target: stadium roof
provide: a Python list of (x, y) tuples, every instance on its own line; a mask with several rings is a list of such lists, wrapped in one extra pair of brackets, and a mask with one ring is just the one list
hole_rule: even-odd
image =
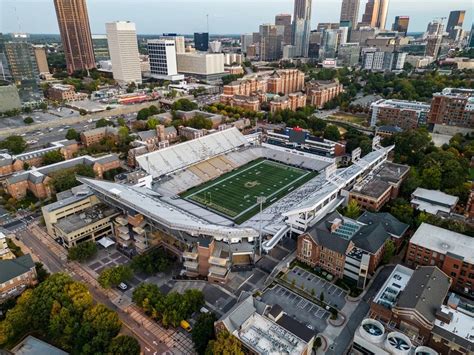
[(99, 180), (92, 179), (81, 177), (77, 177), (78, 181), (88, 186), (97, 193), (106, 197), (108, 201), (112, 200), (118, 204), (133, 210), (152, 220), (164, 225), (171, 229), (182, 231), (194, 235), (209, 235), (217, 238), (228, 239), (252, 238), (259, 236), (258, 232), (251, 228), (230, 227), (221, 225), (213, 224), (186, 211), (169, 204), (161, 199), (161, 195), (147, 188), (137, 187)]

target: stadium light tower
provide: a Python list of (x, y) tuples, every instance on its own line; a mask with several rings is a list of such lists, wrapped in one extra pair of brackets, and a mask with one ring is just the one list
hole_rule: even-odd
[(259, 252), (261, 256), (262, 250), (262, 215), (263, 205), (266, 201), (266, 197), (264, 196), (257, 196), (257, 203), (261, 204), (260, 205), (260, 213), (259, 238)]

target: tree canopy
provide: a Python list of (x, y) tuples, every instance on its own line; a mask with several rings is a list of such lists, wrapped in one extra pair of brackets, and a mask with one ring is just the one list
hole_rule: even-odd
[(140, 355), (140, 345), (136, 338), (126, 335), (120, 335), (112, 339), (108, 348), (108, 355)]
[(76, 246), (72, 247), (68, 249), (68, 260), (77, 261), (82, 262), (96, 255), (97, 251), (97, 246), (95, 242), (93, 241), (88, 241), (86, 242), (80, 243)]
[(0, 149), (7, 149), (10, 153), (14, 154), (18, 154), (23, 153), (26, 149), (27, 148), (27, 144), (23, 138), (24, 137), (12, 135), (8, 137), (2, 141), (0, 141)]
[(172, 107), (171, 107), (173, 111), (190, 111), (194, 110), (198, 108), (198, 104), (188, 99), (180, 99), (178, 100), (172, 104)]
[(206, 351), (209, 341), (215, 339), (214, 322), (216, 321), (216, 316), (212, 313), (203, 313), (198, 316), (192, 332), (192, 341), (193, 339), (195, 349), (199, 355), (205, 355)]
[(109, 288), (117, 286), (121, 283), (129, 280), (133, 277), (133, 273), (130, 267), (126, 265), (120, 265), (105, 269), (100, 273), (98, 280), (99, 284), (104, 288)]
[(43, 165), (48, 165), (57, 163), (65, 160), (65, 159), (62, 153), (58, 150), (55, 150), (47, 152), (43, 155)]
[(149, 275), (155, 274), (155, 273), (167, 271), (171, 266), (172, 261), (169, 255), (161, 248), (155, 248), (145, 253), (137, 255), (133, 257), (131, 265), (132, 269), (136, 271), (143, 272)]
[(244, 352), (242, 350), (240, 341), (236, 337), (232, 335), (227, 331), (222, 331), (218, 333), (216, 340), (211, 340), (208, 345), (206, 352), (206, 354), (221, 355), (226, 355), (230, 354), (237, 355), (244, 355)]
[(56, 193), (68, 190), (80, 184), (76, 179), (76, 174), (81, 176), (90, 177), (95, 177), (94, 169), (90, 166), (84, 165), (79, 165), (72, 168), (60, 170), (55, 172), (53, 172), (49, 175), (52, 180), (52, 185)]

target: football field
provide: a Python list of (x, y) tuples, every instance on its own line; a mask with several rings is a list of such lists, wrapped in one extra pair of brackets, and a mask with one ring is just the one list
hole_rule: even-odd
[(262, 196), (266, 198), (263, 208), (275, 202), (316, 175), (316, 173), (267, 160), (257, 160), (214, 180), (187, 191), (180, 196), (231, 219), (237, 223), (241, 223), (259, 212), (260, 205), (257, 201), (257, 197)]

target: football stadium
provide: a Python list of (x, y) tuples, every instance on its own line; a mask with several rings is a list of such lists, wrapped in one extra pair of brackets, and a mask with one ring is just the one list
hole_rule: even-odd
[[(133, 222), (133, 234), (151, 244), (157, 241), (164, 243), (184, 260), (184, 268), (189, 276), (203, 275), (217, 282), (224, 282), (232, 266), (253, 264), (257, 253), (269, 252), (285, 237), (302, 234), (327, 213), (333, 211), (344, 202), (349, 191), (357, 182), (370, 177), (379, 166), (384, 163), (393, 147), (382, 148), (374, 143), (373, 151), (362, 157), (354, 154), (352, 166), (337, 169), (334, 159), (289, 148), (262, 142), (260, 134), (244, 135), (235, 128), (228, 128), (188, 141), (163, 148), (135, 158), (142, 169), (153, 177), (152, 188), (134, 186), (80, 177), (80, 181), (88, 186), (100, 200), (122, 210), (124, 216), (119, 223)], [(129, 231), (122, 224), (118, 230)]]

